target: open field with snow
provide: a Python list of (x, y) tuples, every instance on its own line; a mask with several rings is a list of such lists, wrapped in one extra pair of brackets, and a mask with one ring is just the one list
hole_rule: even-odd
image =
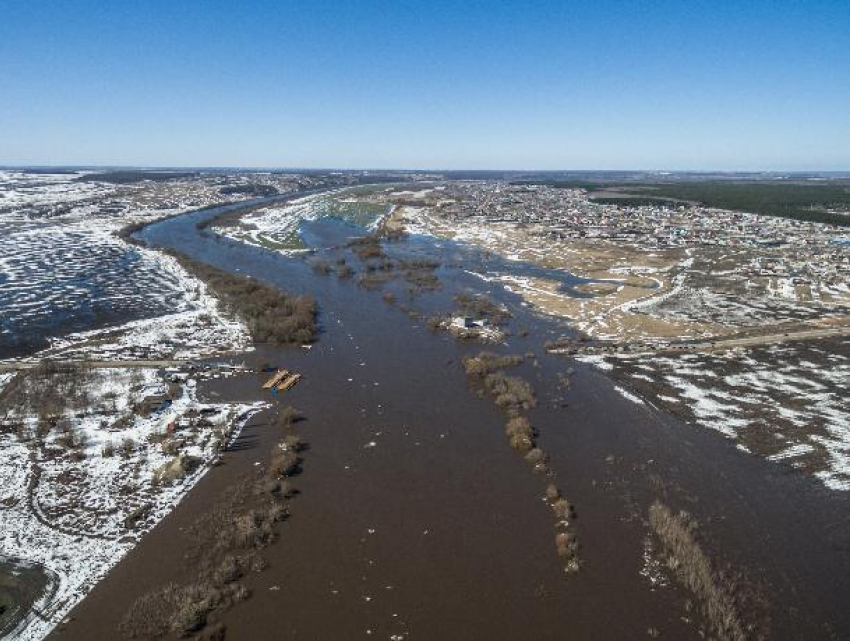
[(621, 383), (620, 393), (637, 402), (644, 400), (687, 421), (718, 432), (734, 441), (742, 450), (787, 465), (818, 478), (829, 488), (850, 491), (850, 398), (846, 392), (850, 374), (850, 340), (839, 338), (787, 343), (747, 349), (735, 349), (712, 354), (690, 354), (638, 357), (593, 357), (585, 359), (600, 366)]
[(375, 227), (389, 211), (389, 206), (365, 201), (357, 197), (358, 194), (369, 193), (367, 188), (355, 187), (341, 189), (300, 198), (283, 204), (260, 207), (232, 222), (213, 226), (213, 231), (219, 235), (246, 243), (286, 253), (295, 253), (308, 250), (317, 244), (324, 244), (309, 227), (309, 223), (314, 223), (323, 219), (336, 219), (346, 224), (370, 229)]
[(39, 639), (57, 623), (111, 567), (185, 495), (252, 414), (260, 410), (263, 404), (212, 404), (200, 402), (196, 393), (197, 376), (148, 369), (94, 370), (45, 366), (6, 378), (0, 393), (0, 515), (0, 554), (39, 567), (49, 579), (49, 588), (36, 607), (42, 616), (29, 616), (17, 626), (16, 639)]

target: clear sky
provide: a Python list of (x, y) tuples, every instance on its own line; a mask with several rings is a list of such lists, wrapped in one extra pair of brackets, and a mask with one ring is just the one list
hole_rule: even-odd
[(87, 164), (177, 166), (565, 169), (850, 169), (850, 0), (721, 0), (549, 1), (545, 0), (311, 1), (1, 0), (0, 5), (0, 164)]

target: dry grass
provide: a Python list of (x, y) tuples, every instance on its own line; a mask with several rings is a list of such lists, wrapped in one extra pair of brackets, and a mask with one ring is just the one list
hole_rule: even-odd
[(697, 598), (700, 604), (702, 613), (717, 638), (722, 640), (741, 641), (748, 638), (740, 619), (732, 586), (713, 570), (710, 561), (694, 536), (697, 524), (684, 512), (674, 514), (664, 505), (657, 501), (649, 507), (649, 522), (652, 529), (662, 544), (666, 557), (665, 562), (680, 582), (688, 588)]

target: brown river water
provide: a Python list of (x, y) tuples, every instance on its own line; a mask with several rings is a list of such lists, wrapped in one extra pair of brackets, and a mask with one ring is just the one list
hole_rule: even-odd
[[(284, 398), (307, 416), (298, 431), (309, 444), (302, 474), (294, 480), (300, 492), (275, 544), (263, 552), (271, 567), (250, 579), (251, 598), (222, 615), (230, 639), (635, 639), (657, 629), (663, 638), (699, 638), (697, 622), (688, 622), (688, 593), (674, 584), (655, 586), (643, 575), (647, 509), (655, 498), (692, 513), (700, 524), (698, 536), (715, 567), (734, 573), (748, 599), (741, 604), (763, 638), (850, 638), (850, 500), (792, 471), (745, 454), (720, 437), (625, 399), (601, 372), (545, 352), (542, 344), (565, 329), (530, 312), (507, 292), (491, 291), (515, 311), (514, 325), (529, 328), (528, 336), (510, 335), (500, 352), (538, 355), (538, 365), (526, 364), (515, 370), (535, 387), (539, 405), (530, 413), (564, 494), (575, 504), (582, 570), (566, 576), (555, 552), (553, 514), (543, 498), (546, 483), (509, 446), (504, 435), (505, 415), (470, 389), (459, 359), (483, 348), (425, 328), (423, 323), (382, 302), (380, 293), (313, 272), (304, 261), (200, 234), (194, 224), (212, 211), (172, 219), (147, 227), (141, 236), (152, 245), (173, 247), (218, 266), (252, 275), (292, 292), (312, 292), (320, 303), (322, 332), (314, 348), (265, 348), (230, 360), (256, 366), (267, 361), (303, 373), (303, 381)], [(279, 437), (258, 414), (219, 466), (212, 469), (174, 510), (87, 597), (53, 636), (62, 639), (118, 639), (117, 625), (134, 598), (181, 577), (187, 572), (183, 532), (234, 482), (264, 460)], [(392, 249), (437, 255), (446, 266), (438, 271), (445, 289), (420, 296), (410, 304), (419, 309), (449, 311), (456, 291), (485, 291), (487, 285), (461, 268), (482, 258), (457, 246), (414, 239)], [(204, 391), (216, 399), (261, 399), (260, 373), (204, 383)], [(575, 368), (570, 390), (558, 388), (558, 374)]]

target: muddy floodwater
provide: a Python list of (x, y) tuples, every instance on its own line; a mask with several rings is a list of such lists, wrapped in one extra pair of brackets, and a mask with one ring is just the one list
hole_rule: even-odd
[[(534, 356), (514, 371), (533, 385), (539, 403), (529, 414), (563, 491), (574, 504), (582, 565), (579, 573), (567, 576), (556, 554), (552, 511), (544, 499), (545, 484), (509, 446), (504, 434), (505, 415), (470, 387), (459, 360), (483, 347), (426, 328), (423, 320), (383, 301), (381, 292), (358, 288), (355, 282), (317, 273), (301, 255), (292, 257), (220, 238), (196, 226), (219, 210), (192, 213), (148, 226), (139, 236), (152, 247), (175, 249), (221, 268), (252, 276), (291, 292), (313, 294), (320, 305), (321, 335), (313, 348), (262, 348), (230, 359), (251, 365), (270, 364), (301, 372), (305, 378), (284, 398), (307, 416), (298, 431), (309, 444), (290, 518), (281, 525), (279, 541), (263, 552), (271, 566), (251, 579), (252, 597), (221, 617), (231, 639), (572, 639), (701, 638), (693, 594), (655, 572), (647, 553), (647, 510), (655, 499), (691, 513), (699, 524), (698, 537), (716, 569), (738, 587), (739, 605), (757, 638), (850, 638), (850, 500), (786, 468), (744, 454), (726, 440), (625, 398), (600, 371), (545, 352), (543, 343), (565, 332), (564, 326), (535, 314), (502, 288), (492, 288), (465, 268), (479, 261), (496, 260), (453, 243), (414, 237), (387, 247), (389, 255), (422, 255), (438, 260), (443, 289), (400, 300), (421, 313), (450, 312), (458, 292), (486, 292), (512, 310), (514, 332), (492, 350)], [(140, 594), (181, 578), (186, 571), (182, 533), (237, 478), (265, 459), (278, 438), (261, 414), (251, 422), (224, 460), (87, 597), (54, 636), (65, 639), (115, 638), (120, 617)], [(260, 373), (205, 383), (204, 393), (217, 400), (263, 398)], [(337, 241), (349, 237), (350, 223), (330, 219), (309, 225), (306, 241), (334, 258)], [(565, 289), (581, 281), (562, 274)], [(514, 260), (516, 274), (533, 268)]]
[(36, 565), (25, 563), (15, 559), (0, 557), (0, 638), (14, 638), (16, 631), (21, 623), (28, 615), (37, 617), (36, 604), (51, 591), (55, 580)]

